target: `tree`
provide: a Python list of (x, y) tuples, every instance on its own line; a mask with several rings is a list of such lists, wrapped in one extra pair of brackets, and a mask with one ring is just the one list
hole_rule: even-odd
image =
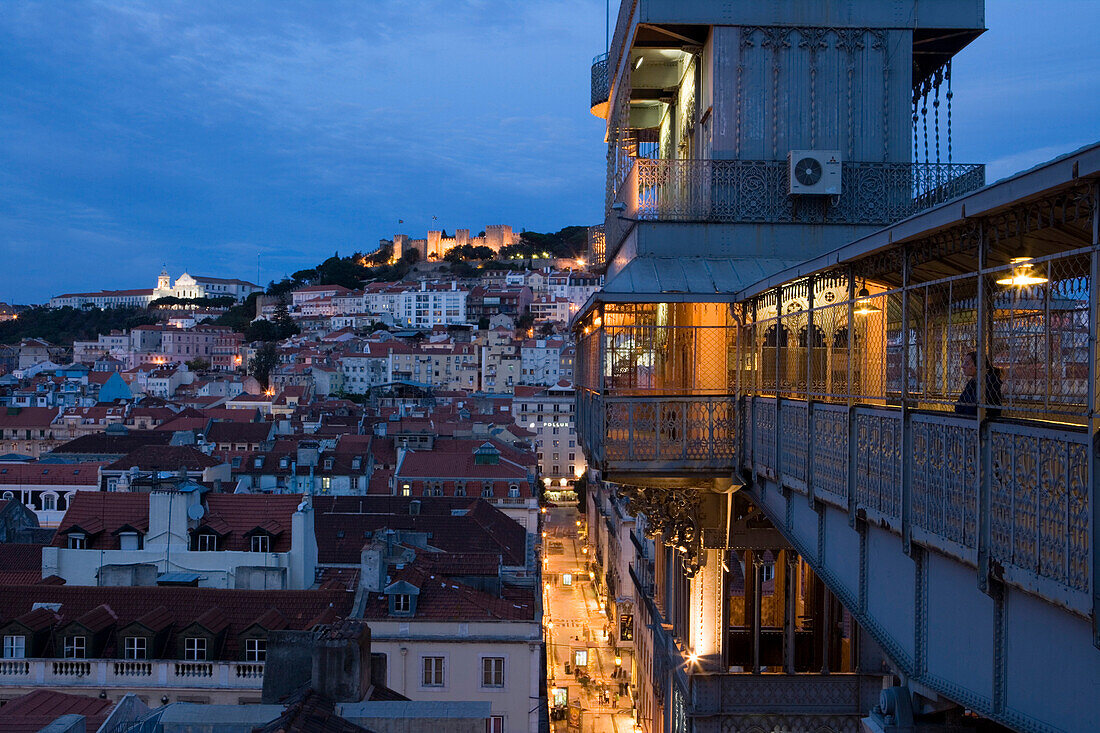
[(539, 335), (543, 337), (550, 337), (554, 335), (556, 330), (555, 325), (551, 320), (540, 324), (538, 330)]
[(300, 329), (289, 313), (287, 298), (284, 294), (280, 298), (274, 310), (274, 323), (278, 332), (278, 339), (283, 339), (300, 333)]
[(253, 358), (249, 361), (248, 370), (257, 380), (266, 391), (269, 386), (271, 373), (278, 364), (278, 353), (275, 344), (271, 342), (265, 342), (256, 352)]
[(245, 339), (250, 342), (262, 341), (267, 342), (273, 342), (279, 340), (279, 327), (274, 323), (265, 319), (259, 319), (249, 324), (244, 333)]
[(587, 471), (575, 480), (574, 485), (574, 491), (577, 497), (577, 504), (578, 510), (582, 513), (587, 512), (587, 490), (588, 486)]
[(226, 326), (240, 333), (245, 333), (249, 326), (256, 316), (256, 302), (261, 293), (251, 293), (244, 302), (234, 306), (214, 320), (214, 325)]
[(57, 345), (69, 345), (74, 340), (90, 340), (113, 330), (126, 330), (143, 325), (152, 325), (159, 322), (158, 318), (145, 309), (130, 307), (104, 309), (94, 308), (50, 308), (43, 306), (36, 306), (20, 313), (18, 318), (0, 323), (0, 344), (18, 343), (23, 338), (39, 337)]
[(198, 357), (194, 359), (186, 361), (185, 363), (189, 370), (195, 372), (202, 372), (210, 369), (211, 365), (210, 361), (204, 358)]

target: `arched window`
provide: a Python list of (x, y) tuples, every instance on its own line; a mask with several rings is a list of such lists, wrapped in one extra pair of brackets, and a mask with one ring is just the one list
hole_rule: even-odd
[(57, 494), (47, 493), (42, 495), (41, 499), (42, 509), (44, 511), (56, 511), (57, 507)]
[(6, 501), (10, 501), (14, 499), (14, 494), (10, 491), (4, 491), (2, 498)]

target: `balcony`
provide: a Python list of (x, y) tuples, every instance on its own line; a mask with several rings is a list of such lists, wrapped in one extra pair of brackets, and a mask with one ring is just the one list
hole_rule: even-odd
[(610, 94), (610, 82), (608, 53), (597, 55), (593, 60), (591, 70), (591, 110), (592, 114), (602, 119), (607, 119), (608, 113), (608, 105)]
[(610, 397), (588, 390), (577, 393), (582, 413), (581, 422), (585, 429), (582, 440), (593, 459), (593, 466), (601, 469), (607, 479), (616, 476), (623, 483), (630, 483), (628, 475), (641, 473), (671, 476), (689, 474), (697, 477), (701, 474), (728, 475), (736, 466), (737, 424), (734, 400), (729, 396), (674, 397)]
[(607, 223), (609, 248), (618, 244), (632, 220), (649, 221), (723, 223), (828, 223), (883, 226), (985, 186), (985, 167), (980, 164), (845, 162), (842, 169), (843, 193), (836, 197), (793, 197), (788, 194), (788, 161), (638, 159), (634, 161), (618, 190), (615, 200), (626, 205), (621, 217), (609, 216)]
[(248, 690), (259, 691), (263, 686), (264, 662), (184, 662), (176, 660), (134, 660), (100, 659), (78, 660), (34, 659), (14, 660), (0, 660), (0, 690), (5, 687), (108, 688), (114, 689), (171, 688)]

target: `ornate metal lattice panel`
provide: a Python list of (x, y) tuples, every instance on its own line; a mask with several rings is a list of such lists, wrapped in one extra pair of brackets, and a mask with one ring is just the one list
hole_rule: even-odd
[(901, 413), (857, 407), (856, 422), (856, 436), (857, 440), (855, 486), (857, 507), (878, 518), (888, 520), (895, 527), (900, 527), (901, 487)]
[(804, 493), (807, 489), (808, 442), (810, 438), (808, 421), (808, 403), (801, 401), (782, 400), (779, 413), (780, 426), (782, 480), (787, 486)]
[(752, 400), (753, 420), (753, 427), (752, 434), (755, 469), (759, 474), (775, 479), (776, 475), (776, 400), (767, 398), (756, 398)]
[(604, 53), (595, 57), (592, 64), (591, 71), (591, 107), (596, 107), (601, 104), (608, 102), (610, 95), (610, 79), (608, 59), (608, 54)]
[[(1072, 607), (1082, 603), (1082, 610), (1088, 606), (1091, 583), (1089, 568), (1092, 527), (1090, 506), (1093, 500), (1089, 475), (1089, 452), (1088, 435), (1020, 426), (994, 424), (990, 429), (991, 558), (1003, 566), (1006, 580), (1031, 588), (1049, 597), (1062, 596)], [(1059, 594), (1052, 584), (1071, 592)]]
[(833, 197), (793, 197), (788, 194), (788, 165), (786, 161), (705, 160), (695, 159), (638, 159), (634, 163), (636, 178), (637, 218), (641, 220), (743, 222), (773, 222), (887, 224), (981, 187), (985, 183), (984, 166), (975, 164), (844, 162), (842, 171), (843, 194)]
[(605, 398), (605, 422), (603, 438), (603, 453), (607, 462), (640, 461), (662, 461), (666, 467), (672, 462), (682, 462), (696, 468), (732, 468), (736, 457), (738, 421), (736, 403), (727, 396), (693, 398)]
[(916, 539), (966, 560), (973, 560), (972, 554), (977, 548), (978, 432), (973, 420), (919, 414), (912, 417), (912, 451), (911, 478), (913, 534)]
[(825, 501), (844, 509), (848, 506), (849, 425), (847, 406), (815, 404), (812, 415), (814, 450), (814, 459), (812, 467), (812, 476), (815, 495)]

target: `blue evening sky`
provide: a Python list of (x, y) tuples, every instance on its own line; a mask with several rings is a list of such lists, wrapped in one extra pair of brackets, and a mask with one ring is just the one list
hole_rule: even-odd
[[(590, 60), (604, 49), (605, 0), (332, 0), (291, 3), (254, 0), (46, 1), (3, 0), (0, 27), (0, 301), (37, 302), (64, 291), (152, 286), (163, 262), (174, 277), (182, 272), (251, 279), (269, 280), (319, 261), (334, 252), (369, 251), (398, 231), (421, 237), (428, 228), (479, 230), (492, 222), (541, 231), (598, 221), (602, 209), (605, 153), (602, 122), (588, 112)], [(959, 56), (955, 65), (955, 161), (988, 162), (990, 181), (1100, 139), (1100, 3), (1093, 0), (987, 0), (987, 32)]]

